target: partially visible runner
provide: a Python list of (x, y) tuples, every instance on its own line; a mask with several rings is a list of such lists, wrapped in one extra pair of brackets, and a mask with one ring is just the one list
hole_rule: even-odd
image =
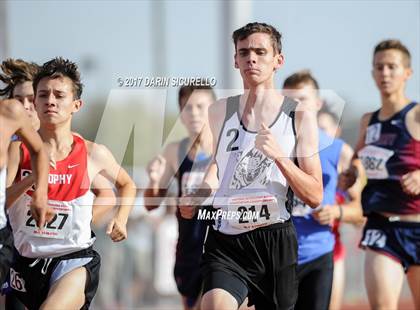
[(32, 126), (35, 130), (39, 130), (39, 120), (34, 105), (34, 93), (32, 83), (34, 77), (38, 71), (39, 68), (37, 64), (31, 62), (27, 62), (21, 59), (7, 59), (1, 63), (0, 68), (1, 69), (0, 76), (0, 81), (6, 86), (0, 90), (0, 96), (11, 99), (11, 97), (21, 102), (31, 120)]
[(354, 166), (359, 167), (362, 162), (367, 176), (367, 184), (362, 193), (363, 210), (367, 220), (360, 246), (366, 250), (365, 263), (365, 282), (370, 304), (373, 309), (397, 309), (405, 272), (412, 293), (416, 309), (420, 309), (420, 141), (420, 105), (406, 97), (405, 86), (412, 74), (410, 52), (399, 40), (386, 40), (379, 43), (374, 49), (372, 74), (381, 97), (381, 108), (374, 112), (365, 114), (362, 118), (359, 138), (356, 148), (358, 159), (354, 159)]
[[(210, 87), (190, 85), (181, 87), (178, 94), (178, 101), (181, 119), (188, 133), (188, 137), (180, 141), (169, 144), (164, 150), (162, 154), (154, 158), (148, 165), (149, 184), (144, 194), (146, 209), (151, 210), (158, 207), (165, 197), (171, 181), (175, 177), (178, 187), (178, 197), (185, 196), (198, 188), (201, 184), (206, 170), (211, 160), (212, 144), (212, 138), (208, 122), (208, 108), (216, 99), (213, 91)], [(183, 306), (185, 310), (198, 308), (202, 289), (202, 278), (200, 270), (200, 265), (205, 235), (207, 228), (206, 221), (198, 220), (196, 216), (191, 219), (182, 218), (178, 208), (176, 214), (178, 222), (178, 240), (176, 250), (176, 258), (174, 270), (174, 275), (178, 290), (182, 297)]]
[(114, 241), (121, 241), (127, 237), (126, 227), (127, 219), (135, 197), (135, 185), (129, 176), (117, 163), (106, 147), (86, 140), (70, 131), (73, 114), (79, 111), (82, 105), (81, 97), (82, 89), (79, 72), (75, 63), (57, 57), (43, 65), (33, 81), (35, 93), (35, 105), (40, 121), (40, 133), (50, 156), (50, 165), (48, 195), (48, 202), (55, 213), (54, 217), (42, 231), (33, 226), (32, 217), (27, 212), (27, 205), (33, 198), (32, 184), (26, 184), (25, 176), (31, 173), (32, 167), (28, 161), (27, 148), (17, 142), (10, 149), (10, 153), (8, 183), (17, 182), (14, 188), (23, 187), (20, 192), (15, 191), (8, 198), (10, 219), (13, 231), (15, 246), (19, 254), (11, 269), (11, 284), (14, 293), (29, 309), (88, 308), (97, 288), (100, 257), (91, 247), (95, 239), (90, 228), (94, 195), (90, 190), (100, 174), (113, 181), (118, 189), (119, 205), (118, 210), (108, 226), (107, 232)]
[[(335, 241), (333, 253), (333, 260), (334, 264), (333, 279), (331, 298), (329, 308), (331, 310), (339, 310), (342, 306), (343, 296), (345, 285), (345, 258), (346, 250), (340, 235), (340, 221), (337, 219), (333, 222), (332, 231), (335, 237)], [(341, 134), (341, 129), (339, 125), (339, 117), (327, 107), (323, 106), (318, 114), (318, 124), (320, 129), (324, 130), (325, 133), (332, 137), (339, 137)], [(360, 196), (361, 189), (361, 185), (354, 184), (347, 192), (337, 187), (335, 199), (337, 205), (344, 207), (351, 197)]]
[(183, 199), (180, 215), (187, 218), (193, 218), (199, 208), (193, 207), (203, 203), (204, 198), (214, 194), (214, 206), (221, 215), (216, 219), (207, 236), (203, 258), (204, 293), (201, 305), (201, 309), (237, 309), (248, 295), (250, 305), (254, 304), (256, 309), (293, 309), (297, 294), (296, 266), (297, 262), (297, 246), (295, 230), (291, 221), (291, 212), (293, 192), (312, 207), (318, 206), (322, 199), (322, 181), (321, 168), (317, 152), (318, 140), (316, 117), (314, 112), (284, 96), (274, 87), (274, 74), (284, 63), (280, 33), (271, 25), (256, 22), (247, 24), (233, 33), (235, 68), (239, 69), (245, 89), (243, 94), (220, 100), (209, 108), (209, 120), (213, 138), (213, 158), (201, 187), (197, 193)]
[[(33, 104), (34, 100), (34, 93), (32, 85), (33, 79), (39, 68), (37, 64), (25, 61), (21, 59), (7, 59), (1, 63), (0, 67), (1, 71), (0, 76), (0, 80), (6, 86), (0, 90), (0, 96), (11, 99), (13, 98), (19, 101), (23, 106), (27, 112), (27, 114), (31, 121), (33, 129), (37, 131), (39, 128), (39, 120)], [(5, 305), (6, 309), (24, 309), (23, 304), (15, 297), (7, 293), (10, 289), (8, 283), (4, 283), (2, 293), (6, 293)], [(11, 140), (17, 140), (17, 136), (13, 136)]]
[(5, 213), (6, 193), (6, 175), (7, 163), (12, 159), (8, 156), (7, 152), (11, 139), (15, 134), (24, 142), (28, 152), (28, 159), (34, 167), (34, 182), (36, 185), (36, 189), (33, 193), (33, 199), (28, 205), (28, 212), (34, 220), (34, 226), (40, 227), (44, 227), (46, 221), (47, 205), (47, 189), (48, 167), (48, 160), (41, 138), (33, 129), (30, 121), (25, 110), (18, 101), (11, 99), (9, 100), (0, 100), (0, 283), (2, 284), (8, 274), (10, 265), (13, 258), (13, 241), (12, 236)]
[[(319, 207), (313, 210), (297, 197), (295, 197), (292, 215), (296, 228), (298, 240), (298, 266), (297, 270), (299, 282), (298, 298), (294, 309), (312, 309), (319, 310), (328, 309), (330, 301), (333, 278), (333, 251), (335, 240), (331, 228), (334, 221), (358, 222), (362, 221), (362, 211), (360, 203), (360, 196), (353, 196), (345, 206), (336, 203), (335, 196), (338, 178), (340, 172), (348, 169), (353, 155), (353, 149), (342, 140), (329, 135), (319, 128), (319, 154), (321, 162), (323, 179), (323, 200)], [(311, 106), (318, 111), (323, 105), (319, 92), (319, 84), (309, 71), (304, 70), (293, 74), (286, 79), (283, 85), (285, 93), (300, 102)]]
[[(31, 121), (33, 128), (37, 131), (40, 125), (38, 116), (34, 106), (34, 92), (32, 82), (40, 67), (35, 63), (25, 61), (21, 59), (7, 59), (1, 63), (0, 67), (1, 71), (0, 76), (0, 80), (6, 86), (0, 90), (0, 95), (6, 98), (13, 98), (21, 102), (27, 113)], [(99, 176), (95, 182), (95, 189), (92, 189), (96, 195), (93, 208), (93, 223), (99, 221), (108, 214), (115, 204), (115, 196), (109, 183), (104, 177)], [(6, 293), (6, 301), (5, 303), (6, 309), (22, 309), (23, 305), (18, 300), (15, 296), (7, 293), (10, 289), (6, 283), (3, 292)], [(5, 191), (9, 194), (5, 196), (13, 196), (12, 190), (20, 190), (15, 188), (9, 188)], [(33, 183), (33, 176), (28, 176), (24, 181)], [(17, 140), (15, 135), (12, 140)]]

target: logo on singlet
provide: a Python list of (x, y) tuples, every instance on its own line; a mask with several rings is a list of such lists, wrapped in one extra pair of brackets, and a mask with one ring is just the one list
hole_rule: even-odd
[[(72, 174), (49, 174), (48, 177), (48, 183), (51, 184), (55, 185), (58, 184), (62, 185), (62, 184), (66, 185), (70, 185), (71, 184)], [(32, 173), (32, 170), (26, 169), (21, 169), (21, 179), (23, 179)], [(34, 186), (30, 189), (33, 190), (34, 190)]]
[(237, 164), (231, 181), (230, 188), (235, 189), (241, 189), (250, 185), (254, 183), (259, 186), (268, 184), (268, 171), (271, 167), (274, 161), (267, 157), (261, 152), (253, 147), (243, 156)]
[(72, 174), (49, 174), (48, 181), (49, 184), (65, 184), (69, 185), (71, 184)]

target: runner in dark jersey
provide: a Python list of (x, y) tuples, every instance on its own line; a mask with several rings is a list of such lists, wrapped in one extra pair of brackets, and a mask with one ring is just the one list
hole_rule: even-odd
[(373, 77), (379, 90), (382, 104), (379, 110), (364, 115), (361, 122), (361, 129), (356, 150), (358, 157), (354, 162), (355, 166), (363, 165), (367, 178), (367, 183), (362, 195), (363, 210), (368, 219), (360, 245), (366, 250), (365, 267), (365, 282), (370, 304), (373, 309), (396, 309), (403, 282), (405, 272), (413, 296), (416, 309), (420, 309), (420, 151), (420, 105), (405, 96), (405, 86), (412, 73), (409, 50), (399, 40), (385, 40), (375, 47), (373, 58)]
[[(175, 177), (178, 187), (178, 197), (184, 196), (194, 191), (200, 186), (211, 159), (212, 140), (208, 123), (207, 109), (216, 98), (211, 88), (191, 85), (181, 87), (178, 100), (181, 112), (180, 117), (188, 132), (188, 137), (180, 141), (168, 145), (162, 154), (153, 159), (149, 165), (148, 170), (150, 179), (149, 187), (145, 192), (145, 199), (146, 207), (150, 210), (158, 206), (166, 195), (166, 190), (173, 176)], [(176, 213), (178, 224), (178, 240), (176, 250), (176, 258), (174, 270), (174, 275), (178, 290), (182, 297), (184, 309), (192, 309), (198, 304), (202, 289), (202, 278), (200, 270), (200, 265), (207, 225), (206, 221), (198, 220), (196, 215), (193, 219), (182, 219), (178, 207)]]

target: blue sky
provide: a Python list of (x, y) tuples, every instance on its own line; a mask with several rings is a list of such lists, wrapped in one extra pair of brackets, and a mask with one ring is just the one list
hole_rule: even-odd
[[(149, 1), (50, 1), (15, 1), (7, 3), (8, 56), (43, 62), (58, 55), (73, 59), (81, 65), (85, 86), (85, 99), (105, 97), (112, 88), (117, 88), (117, 77), (154, 76), (186, 77), (191, 76), (213, 76), (217, 78), (219, 87), (224, 88), (227, 84), (223, 73), (227, 70), (233, 71), (231, 50), (229, 49), (231, 32), (237, 25), (225, 26), (225, 3), (221, 1), (162, 1), (163, 13), (157, 16), (152, 14), (153, 4)], [(420, 1), (240, 1), (236, 2), (238, 20), (249, 21), (262, 21), (273, 24), (283, 33), (283, 42), (286, 64), (276, 77), (279, 87), (286, 76), (299, 69), (309, 68), (319, 80), (322, 88), (331, 89), (347, 99), (346, 114), (358, 118), (364, 111), (379, 108), (379, 98), (370, 74), (372, 50), (375, 44), (384, 38), (400, 38), (412, 52), (414, 75), (407, 88), (410, 97), (419, 101)], [(156, 25), (160, 25), (165, 35), (157, 44)], [(176, 108), (176, 102), (169, 102), (169, 109)], [(154, 45), (160, 46), (159, 53), (153, 50)], [(170, 89), (172, 99), (177, 89)], [(164, 55), (159, 62), (155, 55)], [(156, 72), (158, 66), (164, 68)]]

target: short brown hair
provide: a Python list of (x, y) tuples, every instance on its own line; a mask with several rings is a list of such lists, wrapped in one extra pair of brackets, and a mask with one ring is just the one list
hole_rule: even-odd
[(253, 22), (246, 25), (238, 29), (233, 32), (232, 37), (235, 47), (235, 52), (236, 50), (238, 41), (243, 40), (249, 36), (254, 33), (265, 33), (269, 35), (271, 39), (274, 52), (281, 53), (282, 49), (281, 37), (282, 37), (281, 33), (274, 27), (270, 25), (265, 23)]
[(313, 85), (316, 90), (319, 90), (319, 85), (317, 81), (312, 75), (310, 71), (311, 70), (301, 70), (291, 75), (287, 78), (286, 79), (283, 84), (283, 88), (287, 88), (291, 89), (295, 88), (299, 85), (302, 84), (306, 84), (308, 83)]
[(2, 73), (0, 73), (0, 81), (3, 82), (6, 86), (0, 90), (0, 96), (4, 96), (9, 98), (13, 98), (13, 91), (17, 85), (28, 81), (32, 82), (40, 67), (35, 63), (31, 62), (27, 62), (21, 59), (13, 59), (9, 58), (2, 62), (0, 66)]
[(186, 103), (188, 99), (195, 90), (203, 90), (208, 92), (211, 96), (213, 100), (216, 100), (216, 96), (212, 87), (210, 86), (203, 85), (203, 83), (198, 83), (196, 84), (190, 84), (180, 87), (178, 94), (178, 104), (180, 109), (182, 109), (184, 104)]
[(404, 58), (404, 65), (409, 68), (411, 67), (411, 57), (410, 53), (408, 49), (405, 45), (403, 45), (401, 41), (396, 39), (390, 39), (382, 41), (376, 45), (373, 56), (374, 56), (379, 52), (393, 49), (401, 52)]
[(39, 71), (35, 77), (33, 83), (35, 94), (40, 80), (46, 77), (53, 79), (63, 77), (68, 77), (72, 81), (73, 87), (73, 91), (74, 99), (80, 99), (82, 94), (83, 86), (81, 82), (80, 75), (77, 65), (69, 60), (61, 57), (57, 57), (43, 64)]

